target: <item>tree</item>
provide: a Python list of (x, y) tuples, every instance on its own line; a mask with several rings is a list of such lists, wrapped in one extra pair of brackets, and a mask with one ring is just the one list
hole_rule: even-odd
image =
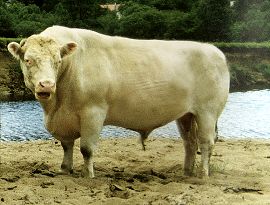
[(175, 12), (170, 11), (165, 13), (166, 30), (164, 34), (164, 38), (167, 39), (176, 39), (180, 40), (187, 39), (193, 39), (194, 37), (194, 32), (196, 29), (196, 24), (195, 20), (196, 20), (191, 13), (186, 13), (178, 11), (173, 11)]
[(15, 3), (10, 4), (7, 8), (8, 13), (11, 15), (12, 29), (16, 35), (17, 36), (25, 37), (40, 32), (49, 26), (51, 26), (56, 23), (57, 19), (56, 16), (51, 13), (48, 13), (40, 10), (40, 8), (34, 4), (24, 5), (25, 4), (15, 2)]
[(188, 0), (190, 1), (184, 0), (150, 0), (148, 4), (148, 5), (153, 6), (160, 10), (177, 10), (181, 11), (186, 12), (191, 10), (192, 6), (197, 0)]
[(198, 24), (197, 31), (197, 38), (201, 40), (208, 41), (225, 41), (229, 39), (230, 31), (230, 26), (232, 21), (231, 16), (232, 18), (232, 10), (230, 7), (229, 0), (200, 0), (200, 1), (197, 8), (195, 8), (196, 16)]
[(117, 12), (114, 11), (110, 12), (110, 11), (106, 13), (106, 15), (99, 16), (97, 20), (101, 27), (101, 32), (110, 35), (117, 35), (117, 31), (119, 30), (119, 19), (117, 15)]
[(268, 1), (264, 1), (260, 3), (256, 3), (249, 5), (249, 6), (245, 13), (243, 13), (242, 18), (239, 20), (234, 22), (233, 26), (232, 27), (232, 38), (236, 41), (268, 41), (269, 39), (270, 27), (270, 2)]
[(238, 20), (243, 20), (246, 13), (249, 7), (248, 5), (249, 5), (250, 0), (237, 0), (234, 5), (234, 8), (233, 6), (235, 20), (240, 21)]
[(47, 12), (52, 12), (55, 8), (56, 7), (60, 4), (61, 4), (62, 1), (60, 0), (42, 0), (44, 1), (39, 1), (43, 3), (41, 4), (40, 2), (40, 6), (39, 6), (41, 9), (46, 11)]
[(154, 8), (149, 6), (146, 6), (135, 3), (131, 3), (126, 5), (120, 11), (122, 16), (121, 17), (119, 21), (119, 29), (116, 34), (120, 35), (135, 38), (151, 39), (154, 38), (162, 38), (164, 33), (165, 25), (164, 16), (161, 12)]
[(15, 34), (14, 33), (12, 29), (12, 22), (10, 13), (7, 11), (7, 7), (5, 2), (1, 0), (0, 1), (0, 36), (7, 36), (14, 37)]
[(97, 18), (102, 15), (104, 11), (101, 9), (99, 0), (79, 0), (81, 1), (73, 0), (62, 0), (62, 4), (63, 6), (68, 12), (70, 16), (73, 21), (73, 26), (87, 28), (95, 28), (99, 27), (99, 22), (98, 24)]
[(66, 10), (62, 4), (63, 3), (58, 3), (58, 4), (54, 6), (53, 10), (50, 12), (54, 18), (53, 23), (53, 24), (69, 26), (69, 22), (71, 25), (72, 20), (70, 16), (68, 11)]

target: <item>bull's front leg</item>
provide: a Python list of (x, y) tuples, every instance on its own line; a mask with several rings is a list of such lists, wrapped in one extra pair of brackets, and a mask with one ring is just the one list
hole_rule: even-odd
[(73, 152), (74, 140), (70, 141), (61, 141), (61, 144), (64, 151), (64, 155), (63, 160), (61, 166), (60, 174), (68, 174), (73, 172)]
[(83, 156), (84, 162), (83, 168), (82, 171), (82, 176), (84, 177), (88, 177), (93, 178), (94, 176), (94, 165), (93, 156), (94, 148), (97, 142), (101, 132), (106, 115), (106, 110), (99, 107), (92, 107), (86, 111), (85, 110), (81, 116), (81, 133), (80, 146), (80, 150)]

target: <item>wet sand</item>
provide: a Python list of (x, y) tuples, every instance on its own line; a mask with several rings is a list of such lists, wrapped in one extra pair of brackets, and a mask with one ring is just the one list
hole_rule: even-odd
[[(60, 143), (55, 140), (27, 142), (0, 142), (0, 204), (74, 204), (78, 205), (91, 204), (113, 204), (117, 205), (126, 204), (178, 205), (191, 204), (197, 205), (204, 204), (259, 204), (270, 204), (270, 140), (256, 140), (226, 139), (217, 142), (211, 162), (211, 175), (209, 179), (202, 179), (198, 177), (187, 177), (183, 175), (183, 163), (184, 151), (181, 139), (150, 138), (147, 142), (146, 151), (143, 151), (137, 137), (117, 138), (101, 139), (95, 152), (95, 179), (87, 179), (80, 177), (81, 166), (83, 162), (77, 141), (74, 152), (74, 173), (70, 175), (57, 175), (56, 173), (60, 166), (63, 153)], [(200, 156), (198, 154), (196, 164), (196, 172), (198, 173)]]

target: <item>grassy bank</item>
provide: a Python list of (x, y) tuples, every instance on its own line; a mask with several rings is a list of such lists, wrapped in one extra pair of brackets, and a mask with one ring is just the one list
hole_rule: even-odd
[(269, 89), (270, 87), (270, 42), (263, 42), (259, 43), (255, 42), (247, 42), (243, 43), (239, 42), (230, 42), (232, 43), (224, 42), (215, 42), (213, 44), (223, 51), (227, 57), (230, 68), (231, 78), (231, 92), (236, 91), (242, 91), (254, 89)]
[(270, 42), (259, 42), (261, 43), (253, 42), (222, 42), (214, 42), (213, 44), (218, 47), (222, 49), (222, 48), (226, 48), (237, 49), (237, 48), (242, 49), (270, 49)]
[(238, 91), (243, 91), (255, 89), (269, 89), (270, 87), (270, 42), (259, 42), (261, 43), (253, 42), (244, 42), (246, 43), (238, 42), (215, 42), (211, 44), (213, 44), (225, 53), (230, 68), (231, 82), (230, 88), (231, 92)]
[(11, 42), (15, 41), (16, 42), (20, 42), (22, 38), (6, 38), (0, 37), (0, 49), (6, 49), (7, 45)]

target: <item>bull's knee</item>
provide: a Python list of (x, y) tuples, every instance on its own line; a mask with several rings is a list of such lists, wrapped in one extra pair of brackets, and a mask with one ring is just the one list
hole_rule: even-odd
[(80, 150), (82, 154), (84, 159), (88, 160), (92, 157), (92, 153), (91, 149), (90, 149), (87, 147), (81, 147)]
[(83, 156), (84, 160), (84, 165), (82, 171), (82, 176), (84, 177), (88, 177), (92, 178), (94, 177), (93, 160), (92, 161), (93, 156), (93, 152), (91, 148), (85, 146), (81, 146), (80, 150)]

